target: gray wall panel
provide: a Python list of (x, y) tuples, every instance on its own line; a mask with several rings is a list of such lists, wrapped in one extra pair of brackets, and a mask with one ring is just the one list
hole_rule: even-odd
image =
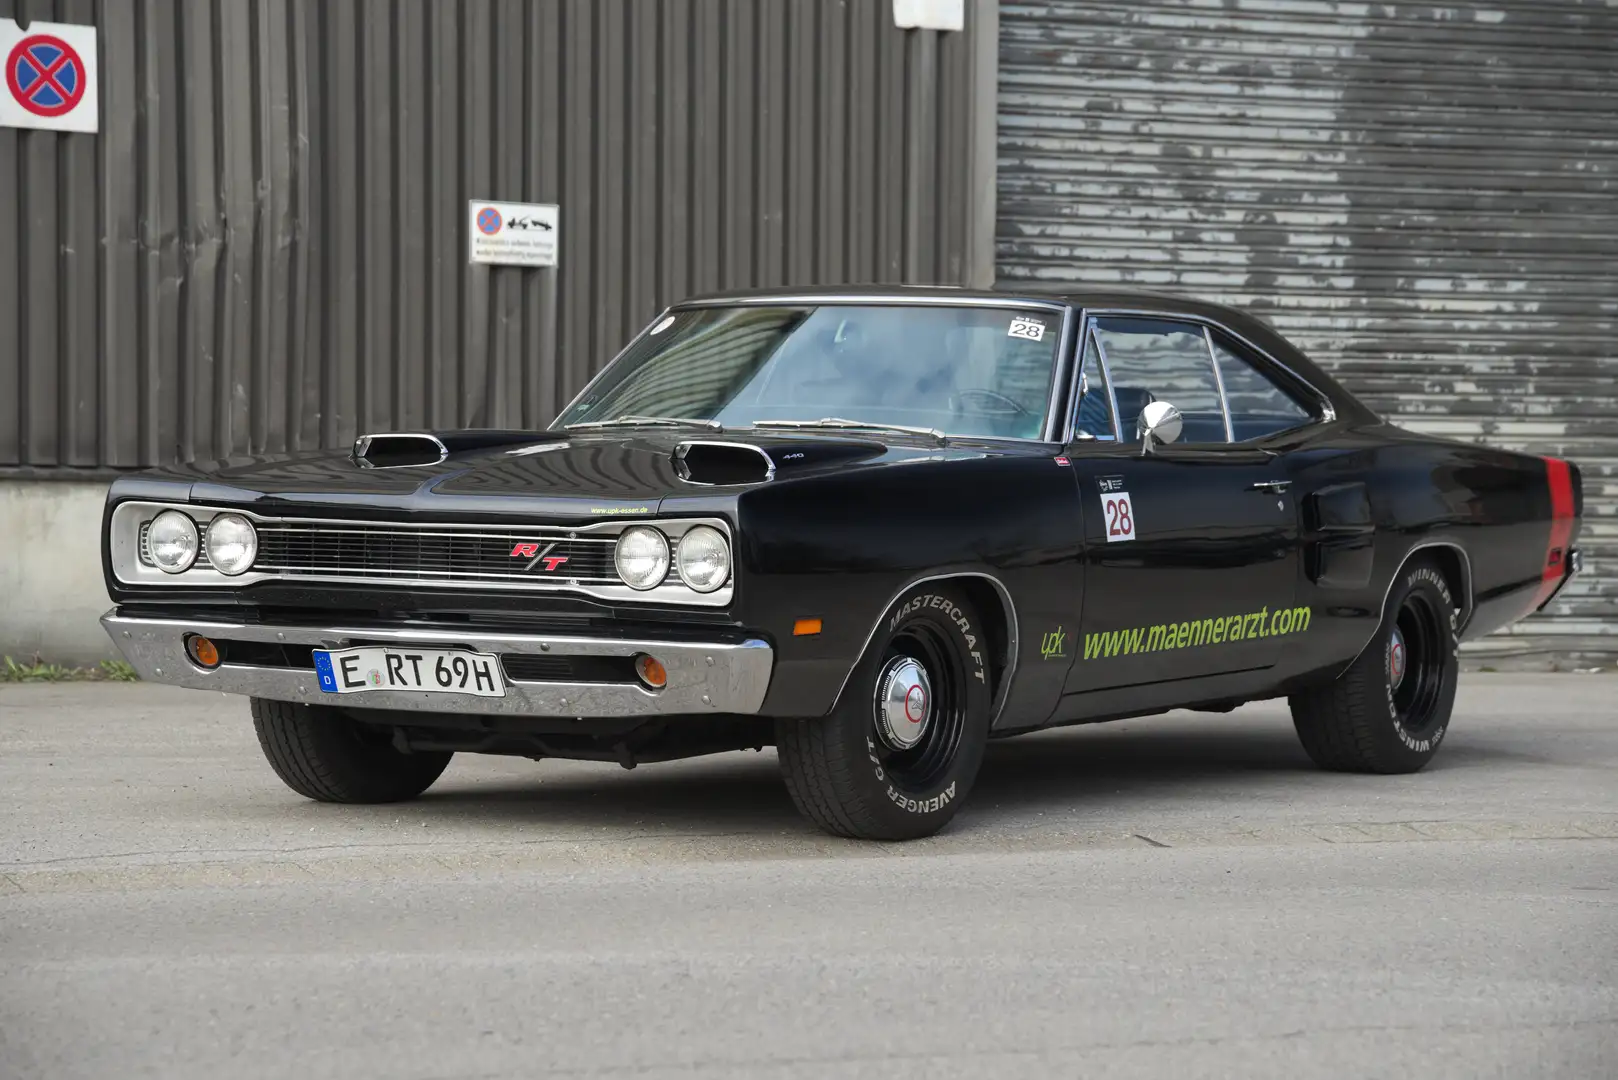
[[(91, 22), (101, 27), (102, 131), (96, 136), (0, 130), (0, 469), (40, 475), (345, 443), (363, 428), (543, 424), (659, 306), (695, 292), (746, 286), (854, 281), (960, 282), (966, 278), (972, 167), (973, 23), (964, 35), (895, 29), (888, 0), (0, 0), (0, 17)], [(561, 204), (560, 271), (467, 266), (466, 201), (472, 197)]]
[(1264, 315), (1391, 419), (1415, 430), (1574, 459), (1583, 470), (1587, 500), (1584, 538), (1591, 570), (1547, 611), (1517, 628), (1526, 635), (1618, 634), (1618, 6), (1604, 0), (1501, 0), (1492, 4), (1367, 4), (1312, 0), (1250, 0), (1222, 5), (1191, 0), (1053, 0), (1005, 4), (1001, 13), (998, 265), (1002, 281), (1069, 280), (1167, 288), (1233, 302)]

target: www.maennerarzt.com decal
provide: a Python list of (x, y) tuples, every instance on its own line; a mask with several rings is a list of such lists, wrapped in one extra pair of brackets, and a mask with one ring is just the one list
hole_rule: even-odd
[(1085, 635), (1083, 659), (1105, 658), (1174, 649), (1239, 642), (1249, 639), (1301, 633), (1308, 629), (1311, 616), (1310, 606), (1277, 609), (1273, 613), (1266, 607), (1258, 611), (1222, 617), (1089, 633)]

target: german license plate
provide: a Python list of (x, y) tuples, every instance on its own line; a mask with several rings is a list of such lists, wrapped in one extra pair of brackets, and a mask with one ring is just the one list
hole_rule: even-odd
[(342, 650), (312, 650), (321, 691), (329, 693), (346, 694), (382, 690), (399, 690), (462, 694), (497, 698), (505, 696), (505, 686), (497, 656), (460, 650), (406, 649), (387, 647), (358, 647)]

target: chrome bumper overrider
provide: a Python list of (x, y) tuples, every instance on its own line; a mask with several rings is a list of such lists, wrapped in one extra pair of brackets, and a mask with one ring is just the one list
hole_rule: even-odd
[(1584, 556), (1581, 549), (1573, 548), (1567, 554), (1563, 574), (1551, 592), (1534, 610), (1542, 611), (1561, 596), (1571, 582), (1584, 571)]
[[(735, 644), (365, 627), (313, 628), (227, 622), (133, 617), (108, 612), (100, 622), (144, 681), (292, 702), (442, 713), (485, 713), (518, 716), (596, 718), (715, 713), (754, 714), (761, 708), (772, 672), (773, 650), (766, 642), (754, 639)], [(312, 669), (225, 663), (209, 671), (190, 661), (183, 643), (193, 633), (219, 641), (248, 641), (342, 649), (355, 641), (410, 647), (457, 647), (505, 655), (626, 657), (645, 652), (661, 661), (667, 672), (667, 684), (655, 692), (634, 683), (535, 682), (506, 679), (505, 697), (493, 698), (462, 694), (390, 690), (341, 695), (322, 692)]]

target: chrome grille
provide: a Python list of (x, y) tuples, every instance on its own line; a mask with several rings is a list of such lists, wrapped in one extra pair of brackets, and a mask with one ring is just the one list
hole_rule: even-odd
[[(691, 529), (701, 525), (717, 529), (730, 540), (730, 523), (719, 517), (643, 518), (628, 516), (577, 524), (526, 524), (520, 519), (487, 525), (313, 517), (278, 517), (236, 508), (128, 500), (114, 507), (108, 539), (112, 569), (117, 581), (131, 586), (247, 589), (271, 581), (426, 588), (574, 593), (613, 603), (668, 603), (711, 608), (728, 606), (735, 595), (732, 581), (709, 593), (699, 593), (685, 585), (672, 566), (658, 586), (644, 590), (631, 589), (617, 574), (613, 557), (619, 534), (641, 523), (659, 529), (673, 546)], [(220, 513), (240, 514), (253, 522), (260, 542), (254, 564), (241, 575), (227, 576), (210, 567), (204, 554), (191, 569), (175, 576), (161, 572), (150, 560), (149, 524), (158, 513), (175, 508), (191, 516), (202, 530)], [(615, 508), (591, 508), (591, 515), (618, 514)], [(533, 545), (527, 553), (513, 553), (522, 545)], [(547, 571), (545, 556), (558, 561)]]
[(263, 524), (258, 527), (259, 551), (253, 570), (285, 575), (389, 577), (540, 582), (620, 583), (613, 560), (615, 536), (576, 536), (543, 530), (527, 529), (481, 531), (409, 529), (383, 525), (300, 523)]

